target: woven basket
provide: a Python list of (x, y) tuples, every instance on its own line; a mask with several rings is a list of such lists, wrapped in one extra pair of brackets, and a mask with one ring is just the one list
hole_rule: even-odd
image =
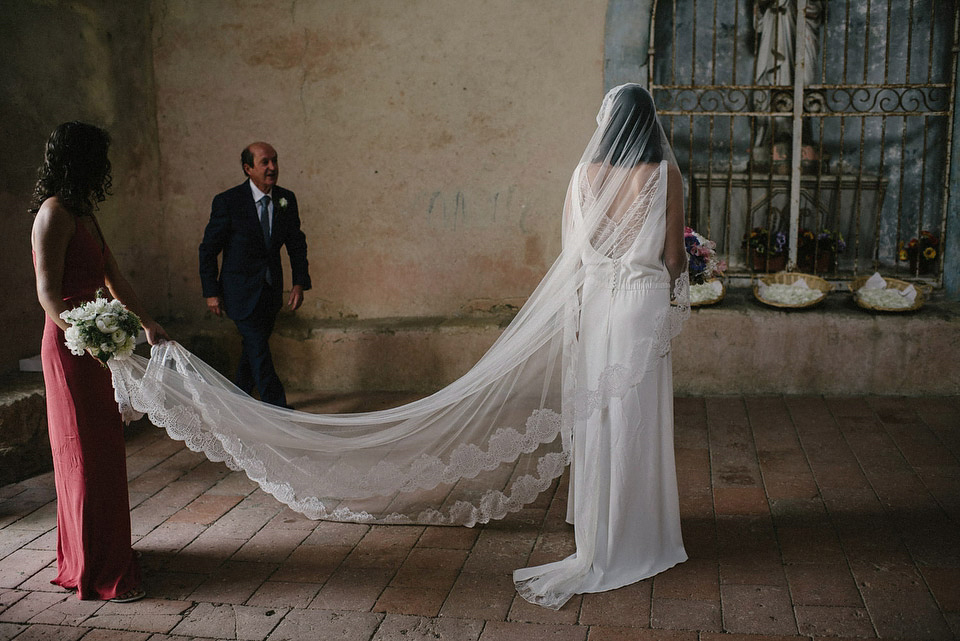
[[(724, 298), (726, 291), (726, 285), (723, 278), (718, 279), (708, 279), (706, 282), (720, 281), (721, 285), (721, 290), (718, 296), (714, 297), (714, 298), (696, 302), (691, 301), (691, 307), (698, 307), (712, 305), (718, 303)], [(692, 288), (694, 285), (690, 284)]]
[[(848, 287), (853, 294), (854, 300), (858, 306), (864, 309), (872, 311), (889, 312), (902, 312), (913, 311), (920, 308), (925, 304), (926, 296), (931, 290), (930, 286), (913, 284), (917, 293), (912, 306), (901, 308), (894, 308), (875, 306), (861, 300), (858, 294), (858, 289), (859, 291), (870, 277), (859, 277), (850, 283)], [(912, 284), (902, 280), (884, 277), (888, 288), (894, 288), (902, 291)]]
[[(754, 284), (753, 290), (755, 298), (762, 303), (769, 306), (788, 309), (798, 309), (811, 307), (820, 303), (826, 298), (826, 294), (833, 290), (833, 285), (821, 278), (814, 275), (794, 272), (781, 272), (760, 278), (758, 282)], [(759, 281), (769, 285), (780, 284), (791, 285), (802, 278), (809, 288), (822, 291), (825, 295), (808, 303), (793, 305), (771, 301), (761, 298), (759, 294)]]

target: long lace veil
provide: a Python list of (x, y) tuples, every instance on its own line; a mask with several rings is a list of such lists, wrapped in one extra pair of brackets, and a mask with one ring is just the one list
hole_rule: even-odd
[[(644, 228), (635, 221), (665, 215), (666, 168), (676, 165), (648, 94), (634, 84), (613, 89), (603, 101), (596, 130), (577, 165), (563, 211), (563, 249), (524, 306), (487, 353), (461, 378), (428, 397), (389, 410), (343, 415), (310, 414), (262, 404), (241, 392), (228, 380), (174, 341), (154, 346), (149, 360), (137, 356), (110, 363), (117, 399), (127, 419), (147, 413), (151, 421), (191, 448), (246, 474), (274, 497), (310, 518), (360, 522), (471, 525), (501, 518), (535, 500), (562, 472), (570, 460), (574, 422), (602, 409), (610, 398), (625, 393), (666, 349), (687, 312), (685, 278), (678, 279), (673, 296), (677, 304), (663, 310), (656, 336), (638, 337), (635, 349), (590, 381), (577, 372), (577, 335), (583, 296), (584, 269), (580, 257), (586, 249), (610, 254)], [(634, 186), (643, 175), (661, 186), (637, 208)], [(639, 89), (647, 101), (634, 100)]]

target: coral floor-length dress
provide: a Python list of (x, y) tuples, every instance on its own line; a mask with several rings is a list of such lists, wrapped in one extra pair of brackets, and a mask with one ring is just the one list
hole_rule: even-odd
[[(76, 589), (80, 599), (110, 599), (140, 586), (140, 569), (132, 548), (123, 425), (114, 396), (110, 372), (90, 355), (74, 356), (64, 344), (64, 332), (47, 316), (42, 341), (42, 363), (45, 382), (48, 428), (53, 456), (57, 501), (57, 577), (50, 582), (68, 589)], [(104, 286), (104, 271), (108, 247), (101, 245), (86, 226), (78, 220), (76, 231), (67, 248), (62, 289), (63, 298), (71, 308), (93, 299), (97, 289)]]

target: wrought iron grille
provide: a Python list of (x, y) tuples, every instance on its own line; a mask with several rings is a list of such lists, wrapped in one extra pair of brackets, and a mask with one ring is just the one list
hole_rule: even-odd
[(875, 272), (941, 284), (947, 212), (947, 194), (960, 18), (958, 0), (659, 0), (651, 21), (649, 84), (686, 181), (689, 225), (716, 242), (734, 277), (787, 268), (839, 279)]

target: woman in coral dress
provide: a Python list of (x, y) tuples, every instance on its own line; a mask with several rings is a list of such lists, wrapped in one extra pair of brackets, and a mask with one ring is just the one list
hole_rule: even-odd
[(42, 351), (49, 435), (53, 454), (58, 510), (57, 576), (52, 583), (77, 592), (79, 598), (129, 602), (143, 597), (139, 565), (132, 548), (122, 420), (114, 397), (110, 372), (91, 355), (73, 356), (65, 344), (64, 331), (68, 326), (59, 314), (94, 299), (97, 289), (104, 288), (140, 317), (150, 344), (166, 338), (163, 329), (145, 312), (108, 249), (93, 213), (98, 202), (103, 201), (110, 190), (109, 135), (98, 127), (78, 122), (61, 124), (50, 136), (35, 191), (32, 212), (36, 215), (31, 237), (36, 273), (38, 298), (46, 314)]

